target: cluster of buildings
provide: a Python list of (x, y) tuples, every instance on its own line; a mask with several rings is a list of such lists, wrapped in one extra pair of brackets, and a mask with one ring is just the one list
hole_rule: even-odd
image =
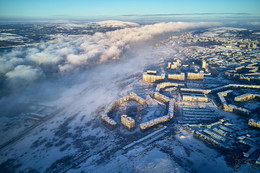
[[(157, 75), (157, 73), (153, 74), (145, 72), (143, 74), (143, 81), (145, 82), (149, 82), (151, 83), (159, 81), (163, 81), (167, 79), (171, 80), (175, 80), (184, 81), (186, 77), (185, 78), (185, 73), (175, 74), (169, 74), (166, 76), (165, 74)], [(205, 75), (204, 73), (187, 73), (187, 79), (190, 80), (203, 80)]]
[(256, 128), (260, 128), (260, 121), (257, 121), (253, 119), (249, 119), (248, 124), (250, 126)]
[[(168, 106), (168, 114), (148, 121), (140, 124), (140, 129), (143, 130), (154, 126), (161, 123), (166, 122), (172, 119), (174, 115), (174, 105), (175, 99), (169, 97), (161, 93), (160, 93), (162, 89), (169, 88), (171, 89), (173, 87), (175, 91), (178, 89), (180, 90), (183, 102), (209, 102), (207, 95), (217, 92), (218, 97), (222, 105), (224, 111), (232, 112), (246, 115), (250, 115), (250, 111), (244, 108), (236, 106), (237, 105), (227, 103), (226, 98), (234, 90), (227, 90), (233, 88), (244, 88), (259, 89), (260, 85), (229, 84), (211, 89), (191, 88), (186, 88), (184, 83), (162, 82), (163, 81), (169, 79), (175, 79), (181, 81), (185, 80), (185, 73), (178, 74), (158, 75), (156, 70), (149, 70), (143, 73), (143, 78), (142, 78), (144, 82), (156, 82), (161, 81), (156, 87), (152, 95), (154, 99), (167, 106)], [(205, 109), (191, 108), (183, 108), (183, 117), (182, 124), (189, 123), (193, 124), (198, 122), (203, 123), (207, 123), (212, 122), (217, 120), (218, 116), (213, 112), (209, 110)], [(139, 97), (136, 94), (132, 93), (130, 95), (126, 96), (115, 102), (117, 104), (121, 104), (130, 100), (134, 100), (140, 104), (143, 105), (147, 104), (146, 100)], [(129, 129), (133, 129), (136, 125), (136, 121), (132, 118), (125, 115), (121, 115), (121, 124)], [(256, 94), (246, 94), (234, 98), (235, 101), (247, 101), (255, 98), (260, 96)], [(187, 79), (193, 80), (196, 79), (203, 79), (205, 74), (206, 73), (193, 73), (187, 72)], [(177, 60), (176, 62), (169, 62), (167, 66), (170, 69), (178, 69), (181, 65), (181, 61)], [(117, 123), (112, 119), (107, 116), (105, 113), (102, 117), (103, 120), (109, 124), (115, 126)], [(208, 68), (207, 62), (202, 58), (201, 68), (204, 69)]]
[[(182, 98), (182, 102), (209, 102), (207, 95), (216, 92), (224, 110), (229, 112), (233, 112), (246, 115), (250, 115), (250, 111), (246, 109), (232, 104), (228, 104), (225, 98), (229, 94), (233, 92), (233, 90), (226, 90), (232, 88), (244, 88), (259, 89), (260, 87), (259, 85), (250, 85), (234, 84), (230, 84), (215, 88), (211, 89), (191, 88), (185, 88), (185, 84), (183, 83), (162, 82), (157, 85), (153, 94), (153, 98), (164, 104), (169, 106), (168, 112), (172, 112), (170, 105), (174, 105), (174, 99), (171, 98), (161, 93), (160, 93), (162, 89), (174, 87), (175, 90), (179, 88)], [(217, 116), (213, 113), (207, 110), (193, 110), (192, 114), (190, 110), (186, 110), (186, 107), (183, 111), (184, 122), (211, 122), (215, 120)], [(185, 80), (185, 74), (181, 73), (179, 76), (171, 77), (172, 74), (164, 75), (166, 74), (157, 75), (157, 71), (147, 70), (143, 75), (143, 81), (147, 82), (151, 82), (164, 81), (168, 76), (168, 79)], [(164, 115), (140, 124), (140, 129), (144, 130), (148, 128), (164, 122), (169, 121), (173, 117), (173, 113), (171, 114)], [(124, 97), (114, 103), (121, 104), (129, 100), (134, 100), (142, 105), (146, 105), (146, 100), (139, 97), (136, 94), (132, 93), (128, 96)], [(125, 115), (121, 115), (121, 123), (130, 130), (135, 127), (136, 123), (134, 119)], [(244, 94), (246, 95), (239, 96), (234, 99), (236, 101), (246, 101), (249, 99), (253, 99), (260, 96), (255, 94)], [(187, 73), (187, 79), (204, 79), (204, 73)], [(175, 62), (170, 62), (167, 67), (171, 69), (175, 69), (182, 65), (179, 60)], [(105, 114), (101, 118), (109, 124), (114, 125), (117, 123)], [(202, 60), (202, 68), (204, 69), (208, 67), (207, 61)], [(217, 92), (221, 90), (223, 92)]]
[(181, 62), (182, 61), (178, 60), (175, 62), (168, 62), (168, 64), (167, 68), (171, 69), (175, 69), (180, 66), (181, 66)]
[(180, 88), (180, 91), (182, 96), (182, 100), (186, 102), (209, 102), (209, 98), (206, 96), (212, 91), (208, 89), (191, 88)]
[(173, 101), (169, 101), (168, 106), (168, 114), (157, 118), (151, 120), (140, 124), (140, 128), (141, 130), (145, 130), (146, 129), (154, 126), (161, 123), (166, 122), (170, 120), (174, 117), (174, 103)]
[[(244, 81), (258, 81), (260, 76), (259, 67), (260, 64), (259, 53), (256, 49), (257, 44), (250, 42), (239, 41), (238, 44), (233, 44), (236, 40), (214, 37), (210, 38), (206, 37), (200, 38), (193, 35), (175, 36), (170, 45), (174, 45), (175, 40), (179, 42), (178, 44), (188, 44), (188, 46), (176, 46), (177, 53), (168, 59), (162, 59), (159, 64), (162, 73), (159, 73), (155, 70), (148, 70), (143, 73), (142, 78), (142, 82), (156, 83), (155, 90), (149, 92), (151, 99), (165, 105), (167, 112), (161, 112), (152, 118), (150, 116), (147, 121), (135, 121), (135, 119), (124, 114), (120, 116), (120, 120), (123, 126), (130, 130), (138, 126), (141, 130), (145, 130), (163, 123), (168, 122), (175, 116), (175, 112), (180, 113), (181, 116), (177, 118), (179, 125), (196, 136), (221, 148), (229, 150), (238, 147), (237, 143), (248, 142), (249, 138), (239, 139), (242, 135), (248, 135), (246, 130), (241, 130), (241, 127), (230, 123), (228, 120), (219, 120), (222, 116), (212, 109), (211, 106), (216, 106), (213, 100), (219, 100), (224, 111), (232, 112), (249, 116), (255, 114), (250, 110), (243, 108), (239, 102), (244, 102), (259, 98), (260, 96), (257, 92), (260, 87), (260, 85), (232, 84), (228, 84), (219, 87), (220, 80), (209, 77), (212, 74), (217, 76), (220, 72), (222, 74), (218, 76), (224, 77), (223, 83), (228, 83), (229, 80)], [(126, 146), (127, 148), (140, 142), (151, 141), (164, 134), (145, 137)], [(245, 158), (250, 158), (253, 152), (260, 151), (258, 147), (251, 145), (252, 149), (244, 153)], [(260, 128), (260, 121), (251, 118), (248, 122), (248, 126)], [(121, 104), (130, 99), (136, 98), (136, 96), (127, 96), (115, 102)], [(150, 104), (149, 100), (139, 99), (135, 99), (140, 105)], [(203, 42), (210, 46), (206, 48), (195, 44)], [(249, 91), (252, 92), (241, 95), (236, 95)], [(237, 91), (236, 90), (240, 88), (244, 90)], [(206, 82), (211, 79), (209, 83)], [(167, 67), (163, 69), (163, 66)]]
[[(185, 83), (184, 87), (175, 86), (177, 92), (173, 92), (174, 97), (178, 98), (178, 108), (186, 102), (187, 106), (183, 106), (181, 111), (182, 116), (178, 122), (182, 125), (196, 136), (225, 149), (231, 149), (237, 146), (239, 136), (244, 135), (248, 136), (247, 131), (241, 129), (243, 125), (232, 124), (224, 120), (216, 122), (220, 117), (216, 115), (211, 117), (209, 116), (215, 113), (210, 110), (205, 110), (200, 107), (191, 105), (211, 104), (209, 103), (195, 103), (198, 102), (209, 102), (212, 98), (213, 102), (220, 100), (221, 105), (225, 111), (252, 116), (248, 122), (248, 126), (260, 128), (260, 122), (255, 114), (259, 115), (257, 104), (251, 107), (251, 104), (259, 100), (260, 78), (260, 52), (258, 48), (259, 42), (248, 39), (242, 39), (231, 32), (229, 37), (218, 35), (219, 33), (212, 37), (204, 35), (202, 38), (200, 34), (186, 33), (179, 36), (172, 36), (166, 41), (162, 42), (159, 46), (173, 48), (177, 51), (170, 57), (179, 60), (175, 62), (168, 62), (167, 67), (165, 81), (174, 80)], [(259, 152), (259, 147), (252, 147), (252, 148), (243, 155), (248, 158), (254, 153), (258, 153), (258, 158), (255, 163), (260, 163)], [(246, 140), (249, 146), (250, 141), (259, 144), (259, 140), (247, 137)], [(211, 77), (207, 77), (209, 69), (213, 75), (220, 77), (215, 79)], [(199, 86), (198, 81), (188, 81), (196, 79), (204, 81)], [(221, 83), (222, 78), (224, 83), (231, 83), (218, 87)], [(187, 61), (190, 65), (184, 65), (182, 61)], [(250, 83), (250, 85), (242, 84), (232, 84), (232, 83)], [(250, 102), (243, 104), (240, 102), (246, 102), (254, 99), (254, 102)], [(202, 62), (199, 68), (196, 64), (200, 61)], [(209, 79), (213, 79), (208, 84), (205, 82)], [(180, 102), (180, 95), (183, 102)], [(200, 88), (191, 88), (198, 86)], [(160, 89), (158, 86), (157, 93)], [(242, 93), (246, 94), (238, 95)], [(235, 82), (230, 82), (232, 80)], [(205, 124), (212, 123), (208, 125)]]
[(258, 138), (254, 138), (250, 137), (250, 136), (246, 130), (241, 129), (234, 124), (231, 124), (229, 121), (222, 119), (218, 121), (207, 125), (197, 124), (192, 125), (190, 124), (183, 125), (182, 128), (190, 133), (192, 133), (199, 138), (214, 145), (223, 149), (229, 150), (232, 149), (239, 149), (240, 145), (234, 145), (240, 143), (245, 145), (249, 147), (249, 149), (244, 152), (243, 151), (243, 156), (248, 159), (254, 160), (257, 164), (260, 164), (260, 153), (258, 152), (260, 149), (260, 142)]
[(228, 122), (228, 121), (222, 119), (218, 121), (207, 125), (200, 125), (202, 124), (196, 125), (184, 125), (183, 128), (185, 130), (204, 140), (217, 146), (224, 149), (231, 149), (235, 146), (233, 145), (236, 141), (236, 137), (240, 135), (246, 135), (246, 132), (240, 131), (235, 125)]
[(235, 101), (238, 102), (243, 102), (256, 99), (256, 98), (260, 98), (260, 94), (251, 94), (247, 93), (242, 95), (241, 95), (234, 98)]
[(217, 94), (222, 105), (224, 111), (233, 112), (241, 114), (248, 115), (250, 114), (250, 111), (244, 108), (238, 107), (234, 105), (230, 104), (228, 104), (225, 98), (229, 94), (233, 92), (233, 90), (226, 90), (228, 91), (218, 92)]
[(195, 106), (194, 106), (187, 105), (182, 107), (182, 118), (179, 122), (179, 124), (200, 124), (211, 123), (216, 121), (220, 118), (219, 117), (215, 112), (215, 111), (208, 108), (204, 106), (203, 107)]
[(184, 87), (184, 84), (180, 83), (165, 82), (161, 83), (156, 86), (155, 92), (160, 92), (160, 90), (165, 88), (168, 87)]
[[(244, 42), (239, 44), (238, 42), (235, 46), (239, 46), (237, 47), (247, 49), (253, 48), (257, 48), (258, 46), (257, 47), (257, 42), (253, 42), (249, 41), (248, 42)], [(233, 45), (229, 45), (229, 47), (231, 46)]]
[(174, 73), (169, 73), (167, 74), (163, 73), (160, 75), (157, 74), (157, 71), (151, 70), (144, 72), (142, 78), (144, 82), (148, 82), (153, 83), (153, 82), (169, 80), (185, 81), (185, 79), (190, 80), (203, 80), (205, 75), (210, 75), (210, 73), (205, 73), (203, 72), (208, 72), (207, 63), (203, 58), (201, 65), (201, 69), (205, 69), (204, 70), (200, 70), (200, 72), (198, 72), (199, 67), (195, 66), (194, 68), (187, 68), (190, 66), (184, 64), (182, 65), (180, 60), (178, 60), (174, 62), (168, 62), (167, 68), (171, 70), (178, 71), (182, 71), (178, 68), (183, 67), (189, 69), (189, 71), (185, 73), (183, 72), (177, 73), (177, 72), (173, 74)]
[[(160, 95), (159, 96), (154, 98), (161, 102), (163, 99), (163, 101), (167, 106), (168, 108), (167, 113), (168, 111), (167, 115), (164, 115), (140, 124), (140, 129), (143, 130), (164, 122), (171, 120), (174, 116), (174, 101), (171, 99), (163, 95), (158, 92), (154, 92)], [(105, 113), (101, 116), (101, 119), (106, 123), (114, 127), (118, 124), (117, 123), (115, 120), (108, 116), (108, 114), (114, 107), (114, 106), (123, 104), (123, 103), (128, 101), (133, 100), (142, 105), (146, 105), (147, 103), (147, 101), (142, 98), (138, 96), (134, 93), (132, 93), (116, 101), (115, 102), (115, 103), (109, 106), (105, 109)], [(125, 114), (124, 114), (120, 116), (120, 118), (121, 124), (129, 130), (131, 130), (135, 128), (136, 124), (136, 122), (134, 118), (130, 117)]]
[(194, 102), (208, 102), (209, 100), (209, 98), (204, 94), (198, 93), (194, 93), (182, 92), (182, 99), (183, 101)]
[(237, 84), (229, 84), (227, 85), (223, 85), (225, 86), (218, 87), (211, 89), (211, 92), (216, 92), (226, 90), (232, 88), (243, 88), (256, 89), (260, 89), (260, 85), (251, 85)]
[[(231, 93), (234, 91), (232, 90), (226, 90), (231, 88), (235, 89), (242, 88), (256, 89), (260, 89), (260, 85), (252, 85), (234, 84), (229, 84), (224, 86), (215, 88), (210, 91), (212, 92), (223, 91), (217, 93), (219, 99), (221, 103), (222, 107), (224, 111), (233, 112), (246, 115), (250, 115), (250, 111), (246, 109), (232, 104), (228, 104), (225, 98), (226, 97)], [(259, 97), (259, 94), (251, 94), (248, 93), (241, 95), (234, 98), (234, 101), (239, 102), (244, 101), (248, 101)]]
[[(122, 98), (116, 101), (114, 102), (116, 103), (111, 104), (105, 109), (104, 114), (101, 115), (101, 119), (106, 123), (111, 126), (115, 127), (117, 124), (117, 122), (115, 120), (108, 116), (108, 114), (115, 106), (120, 105), (131, 100), (135, 101), (140, 104), (143, 105), (147, 104), (145, 100), (134, 93), (130, 93), (129, 95)], [(135, 127), (135, 120), (133, 118), (129, 117), (126, 115), (122, 115), (121, 118), (121, 123), (126, 127), (129, 129), (131, 129)]]
[[(250, 149), (245, 152), (243, 152), (243, 156), (246, 158), (248, 158), (252, 157), (257, 158), (255, 159), (254, 159), (256, 164), (260, 164), (260, 156), (259, 152), (260, 148), (260, 140), (258, 139), (256, 139), (249, 136), (251, 135), (245, 135), (238, 137), (239, 142), (242, 144), (247, 145), (245, 146), (250, 147), (248, 148)], [(255, 157), (254, 156), (255, 154)]]
[(185, 130), (196, 135), (197, 137), (202, 138), (202, 139), (218, 146), (225, 149), (231, 149), (235, 146), (233, 145), (236, 141), (235, 138), (238, 134), (236, 133), (240, 130), (239, 129), (225, 120), (222, 119), (218, 121), (217, 122), (206, 125), (198, 124), (200, 125), (184, 125), (183, 128)]
[(235, 68), (236, 69), (226, 71), (225, 74), (227, 77), (232, 78), (237, 80), (251, 82), (260, 83), (260, 76), (259, 67), (260, 63), (251, 63), (249, 64), (240, 66)]
[(149, 70), (150, 71), (144, 72), (142, 77), (144, 82), (150, 82), (152, 83), (157, 81), (161, 81), (165, 79), (165, 74), (157, 75), (157, 71), (153, 71)]
[(140, 104), (143, 105), (147, 104), (145, 99), (144, 99), (140, 97), (136, 94), (134, 93), (130, 93), (129, 95), (122, 98), (115, 102), (115, 103), (120, 105), (121, 104), (125, 102), (127, 102), (131, 100), (135, 101)]
[(169, 121), (170, 120), (174, 117), (174, 104), (175, 100), (164, 95), (160, 93), (160, 90), (165, 88), (168, 87), (176, 87), (185, 86), (182, 84), (168, 82), (164, 82), (159, 84), (158, 84), (155, 89), (155, 91), (153, 94), (154, 99), (155, 99), (160, 102), (164, 104), (168, 107), (168, 111), (167, 115), (162, 116), (148, 121), (140, 124), (140, 129), (144, 130), (148, 128), (152, 127), (158, 124)]
[[(241, 39), (241, 34), (229, 30), (221, 31), (220, 32), (216, 31), (210, 31), (210, 35), (208, 32), (202, 33), (185, 33), (178, 36), (172, 36), (165, 40), (156, 46), (165, 47), (170, 49), (174, 48), (177, 52), (172, 56), (179, 59), (190, 57), (195, 60), (199, 60), (203, 59), (206, 60), (208, 65), (212, 65), (216, 66), (225, 70), (230, 68), (248, 64), (253, 63), (260, 63), (259, 54), (259, 42), (255, 36), (251, 35), (251, 36), (248, 35), (244, 36), (250, 39)], [(229, 36), (222, 35), (220, 34), (226, 32), (227, 32)], [(205, 68), (205, 66), (202, 67)]]
[[(153, 73), (144, 72), (143, 74), (143, 78), (142, 78), (144, 82), (149, 82), (151, 83), (159, 81), (163, 81), (167, 79), (171, 80), (175, 80), (184, 81), (186, 77), (185, 74), (186, 73), (174, 74), (169, 74), (166, 76), (165, 74), (157, 75), (157, 72), (152, 74)], [(187, 79), (190, 80), (203, 80), (205, 75), (204, 73), (187, 73)]]
[(169, 87), (174, 87), (176, 89), (177, 89), (176, 87), (180, 87), (184, 86), (184, 84), (176, 83), (168, 82), (165, 82), (161, 83), (157, 85), (153, 94), (154, 99), (158, 100), (159, 102), (166, 103), (170, 102), (172, 99), (160, 93), (161, 90)]

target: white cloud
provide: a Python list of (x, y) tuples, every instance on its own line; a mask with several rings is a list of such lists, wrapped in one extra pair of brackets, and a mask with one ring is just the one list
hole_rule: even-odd
[(41, 70), (36, 68), (31, 67), (33, 66), (23, 65), (18, 65), (11, 71), (7, 73), (6, 74), (8, 80), (12, 83), (16, 85), (29, 83), (36, 80), (41, 76), (43, 75)]
[(77, 55), (73, 54), (69, 54), (71, 55), (68, 55), (67, 60), (70, 64), (78, 65), (85, 64), (88, 58), (87, 58), (86, 54)]
[(62, 74), (72, 71), (74, 68), (72, 64), (66, 64), (62, 65), (58, 65), (58, 68), (59, 70)]
[(14, 68), (13, 64), (11, 62), (7, 61), (4, 59), (0, 59), (0, 74), (4, 74)]
[(256, 21), (254, 22), (248, 22), (249, 25), (260, 25), (260, 22)]
[(38, 52), (34, 54), (30, 54), (28, 57), (28, 59), (29, 59), (37, 64), (41, 65), (44, 64), (54, 64), (58, 63), (61, 59), (63, 57), (57, 56), (54, 54), (53, 56), (51, 53), (44, 51), (40, 52)]
[[(149, 25), (140, 26), (133, 23), (122, 22), (120, 25), (128, 25), (132, 27), (104, 33), (96, 33), (92, 36), (74, 37), (62, 37), (52, 41), (44, 43), (45, 42), (40, 43), (37, 47), (32, 48), (18, 49), (4, 55), (4, 60), (0, 60), (3, 62), (1, 66), (2, 72), (5, 73), (8, 78), (23, 78), (27, 81), (34, 81), (42, 72), (47, 71), (48, 75), (51, 74), (51, 70), (62, 73), (71, 71), (75, 69), (81, 68), (87, 65), (102, 63), (114, 59), (120, 59), (125, 51), (126, 50), (136, 43), (144, 43), (157, 36), (165, 33), (178, 31), (192, 28), (214, 26), (219, 25), (219, 23), (192, 23), (180, 22), (160, 23)], [(112, 21), (111, 26), (119, 25), (116, 21)], [(108, 21), (104, 22), (98, 22), (108, 26)]]

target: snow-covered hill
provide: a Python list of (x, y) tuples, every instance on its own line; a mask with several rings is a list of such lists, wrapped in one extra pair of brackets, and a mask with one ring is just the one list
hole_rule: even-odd
[(209, 37), (224, 36), (234, 36), (235, 33), (235, 35), (242, 31), (247, 31), (247, 29), (242, 28), (226, 27), (218, 27), (216, 28), (212, 28), (208, 30), (207, 31), (202, 33), (201, 36)]
[(104, 21), (96, 22), (96, 24), (100, 25), (102, 27), (119, 27), (123, 28), (128, 27), (138, 27), (139, 25), (139, 24), (131, 22), (127, 22), (114, 20), (106, 20), (108, 21)]

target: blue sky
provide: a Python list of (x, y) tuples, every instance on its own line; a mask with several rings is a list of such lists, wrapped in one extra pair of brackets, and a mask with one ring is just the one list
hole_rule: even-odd
[[(66, 18), (89, 17), (87, 18), (96, 17), (135, 17), (143, 17), (147, 15), (151, 17), (157, 17), (161, 15), (172, 16), (176, 14), (181, 14), (185, 15), (188, 14), (187, 18), (191, 18), (195, 16), (202, 16), (201, 13), (205, 16), (231, 16), (231, 18), (235, 16), (244, 17), (254, 17), (254, 19), (259, 19), (260, 13), (260, 0), (0, 0), (0, 17), (3, 18)], [(242, 14), (236, 14), (238, 13), (244, 13)]]

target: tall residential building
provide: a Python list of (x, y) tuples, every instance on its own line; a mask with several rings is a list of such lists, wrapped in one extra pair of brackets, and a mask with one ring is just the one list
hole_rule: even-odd
[(135, 127), (135, 120), (133, 118), (129, 117), (126, 115), (121, 115), (121, 123), (126, 127), (129, 129), (131, 129)]
[(205, 69), (207, 68), (207, 64), (205, 60), (203, 58), (202, 63), (202, 68)]

